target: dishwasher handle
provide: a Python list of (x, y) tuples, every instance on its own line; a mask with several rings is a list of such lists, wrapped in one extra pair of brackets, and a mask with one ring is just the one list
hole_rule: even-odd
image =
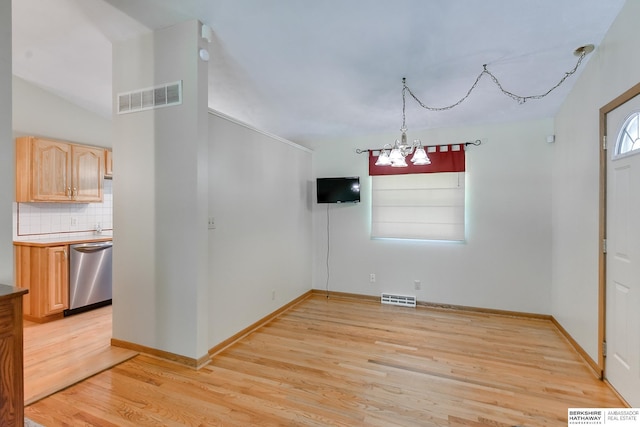
[(104, 242), (100, 243), (91, 243), (71, 246), (73, 250), (84, 253), (92, 253), (101, 251), (112, 247), (112, 242)]

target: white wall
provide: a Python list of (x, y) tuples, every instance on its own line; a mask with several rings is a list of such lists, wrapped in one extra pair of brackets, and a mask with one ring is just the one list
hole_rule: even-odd
[(13, 76), (13, 136), (32, 135), (41, 136), (83, 144), (104, 147), (112, 147), (112, 120), (101, 116), (77, 106), (18, 77)]
[(14, 197), (15, 168), (14, 161), (14, 146), (11, 127), (12, 121), (12, 93), (11, 30), (12, 26), (11, 17), (11, 0), (0, 0), (0, 151), (3, 155), (0, 155), (0, 283), (14, 285), (13, 267), (12, 222), (13, 213), (12, 204)]
[(640, 38), (640, 34), (637, 30), (637, 18), (640, 14), (640, 1), (628, 1), (602, 42), (591, 55), (585, 68), (556, 117), (556, 153), (553, 164), (553, 259), (552, 314), (593, 359), (598, 360), (598, 306), (599, 202), (599, 109), (606, 104), (640, 81), (640, 58), (636, 53)]
[[(453, 243), (370, 239), (370, 180), (368, 176), (366, 155), (354, 154), (354, 148), (379, 148), (399, 135), (378, 135), (338, 140), (314, 142), (314, 176), (361, 176), (362, 202), (357, 205), (330, 205), (330, 273), (329, 290), (378, 296), (383, 291), (417, 296), (421, 301), (537, 313), (550, 313), (551, 258), (551, 196), (550, 175), (554, 146), (546, 142), (547, 135), (553, 134), (553, 123), (551, 119), (511, 124), (418, 132), (410, 130), (410, 138), (420, 138), (424, 141), (446, 144), (481, 139), (482, 146), (469, 146), (467, 153), (467, 239), (465, 243)], [(326, 289), (326, 205), (314, 204), (314, 289)], [(422, 281), (422, 290), (414, 291), (414, 280)], [(369, 283), (369, 273), (376, 273), (376, 283)]]
[(212, 347), (311, 289), (311, 254), (312, 250), (311, 215), (311, 151), (274, 137), (254, 130), (214, 113), (209, 117), (209, 213), (215, 220), (215, 229), (209, 231), (209, 340)]
[[(206, 64), (193, 62), (198, 50), (191, 43), (191, 22), (116, 45), (114, 49), (114, 94), (183, 79), (185, 88), (182, 106), (116, 116), (114, 120), (114, 215), (114, 338), (193, 358), (200, 358), (212, 347), (299, 296), (311, 288), (311, 207), (309, 199), (311, 156), (310, 151), (207, 112)], [(216, 229), (207, 230), (207, 216), (215, 217)], [(164, 52), (172, 52), (179, 57), (164, 56)]]
[(207, 355), (208, 320), (207, 305), (207, 186), (208, 182), (207, 97), (207, 63), (198, 59), (198, 49), (207, 45), (200, 37), (200, 22), (190, 21), (114, 45), (113, 94), (183, 80), (183, 105), (115, 116), (113, 148), (114, 164), (114, 302), (113, 338), (196, 359)]

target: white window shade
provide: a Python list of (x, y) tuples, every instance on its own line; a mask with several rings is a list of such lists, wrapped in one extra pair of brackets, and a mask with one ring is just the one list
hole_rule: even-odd
[(440, 173), (372, 176), (372, 237), (387, 238), (460, 241), (465, 239), (465, 172), (446, 172)]

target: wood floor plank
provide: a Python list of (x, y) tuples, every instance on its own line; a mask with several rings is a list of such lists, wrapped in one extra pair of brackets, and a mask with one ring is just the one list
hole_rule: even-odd
[(25, 408), (27, 416), (50, 427), (98, 425), (139, 426), (165, 425), (210, 426), (279, 426), (284, 425), (331, 426), (564, 426), (567, 422), (567, 409), (571, 407), (619, 407), (623, 405), (606, 384), (595, 378), (590, 369), (551, 322), (546, 320), (419, 307), (415, 309), (387, 306), (354, 300), (314, 296), (302, 302), (217, 355), (210, 364), (198, 371), (146, 355), (140, 355)]
[(24, 389), (25, 405), (29, 405), (43, 398), (135, 356), (138, 352), (110, 346), (112, 331), (112, 306), (107, 306), (44, 324), (24, 321)]

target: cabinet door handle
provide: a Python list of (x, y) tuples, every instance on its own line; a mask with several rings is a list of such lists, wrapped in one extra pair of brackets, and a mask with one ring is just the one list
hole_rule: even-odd
[(72, 198), (71, 187), (69, 187), (71, 186), (67, 187), (67, 192), (66, 190), (68, 198), (70, 199)]
[(73, 197), (75, 198), (77, 196), (78, 192), (76, 187), (74, 187), (73, 190)]
[(67, 257), (67, 250), (65, 249), (63, 249), (64, 258), (66, 261)]

